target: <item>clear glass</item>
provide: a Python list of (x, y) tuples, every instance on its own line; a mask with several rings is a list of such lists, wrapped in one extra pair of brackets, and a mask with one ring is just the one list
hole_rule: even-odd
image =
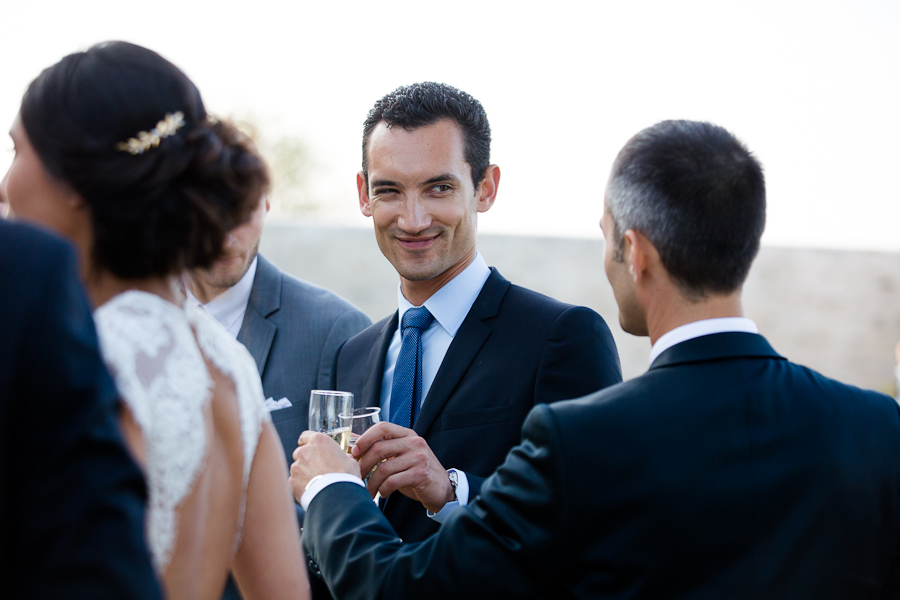
[(350, 429), (350, 439), (347, 452), (355, 445), (356, 441), (364, 432), (377, 423), (381, 422), (380, 414), (382, 409), (378, 407), (369, 407), (352, 410), (354, 411), (341, 415), (342, 425)]
[(350, 442), (350, 428), (342, 423), (341, 415), (353, 414), (353, 405), (354, 399), (353, 394), (349, 392), (325, 390), (313, 390), (310, 395), (309, 412), (309, 430), (325, 433), (339, 443), (344, 451), (348, 451)]

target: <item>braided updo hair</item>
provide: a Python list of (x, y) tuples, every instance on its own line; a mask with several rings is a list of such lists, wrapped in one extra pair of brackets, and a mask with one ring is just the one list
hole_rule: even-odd
[[(107, 42), (70, 55), (43, 71), (28, 87), (19, 114), (30, 141), (49, 173), (70, 185), (89, 205), (93, 230), (92, 264), (118, 277), (126, 279), (171, 275), (186, 269), (210, 267), (221, 254), (226, 233), (246, 220), (270, 186), (267, 168), (251, 140), (231, 124), (208, 116), (197, 88), (180, 69), (151, 50), (125, 42)], [(132, 154), (119, 148), (119, 144), (155, 127), (158, 122), (179, 111), (184, 115), (184, 124), (176, 132), (140, 154)]]

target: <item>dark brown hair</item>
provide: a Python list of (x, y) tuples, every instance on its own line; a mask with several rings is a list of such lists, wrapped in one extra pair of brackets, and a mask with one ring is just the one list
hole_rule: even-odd
[[(64, 57), (60, 62), (46, 69), (31, 83), (23, 99), (20, 114), (25, 131), (47, 170), (54, 176), (68, 183), (90, 207), (94, 238), (92, 264), (123, 279), (170, 275), (185, 269), (209, 267), (221, 255), (226, 232), (245, 221), (269, 187), (268, 169), (249, 138), (228, 122), (216, 120), (207, 114), (198, 90), (182, 71), (151, 50), (125, 42), (106, 42)], [(161, 140), (158, 146), (133, 156), (116, 145), (153, 128), (166, 114), (183, 113), (185, 123), (175, 134)]]
[(467, 93), (447, 84), (430, 82), (425, 82), (400, 87), (381, 98), (369, 112), (364, 123), (362, 150), (362, 168), (368, 183), (368, 143), (372, 133), (379, 122), (384, 121), (389, 127), (398, 126), (408, 131), (433, 124), (442, 119), (452, 119), (464, 133), (464, 157), (470, 167), (473, 184), (476, 190), (484, 178), (490, 159), (491, 132), (486, 113), (480, 102)]

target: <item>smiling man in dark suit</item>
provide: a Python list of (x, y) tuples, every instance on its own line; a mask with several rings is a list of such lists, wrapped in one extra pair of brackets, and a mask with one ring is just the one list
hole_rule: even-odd
[(360, 210), (373, 220), (378, 247), (399, 273), (398, 311), (348, 341), (339, 351), (333, 389), (354, 392), (358, 406), (381, 406), (383, 422), (359, 439), (357, 454), (366, 471), (390, 456), (370, 479), (370, 491), (387, 498), (384, 513), (405, 541), (421, 540), (432, 534), (451, 511), (476, 496), (485, 477), (494, 471), (518, 440), (526, 414), (535, 405), (583, 395), (621, 381), (619, 359), (610, 331), (601, 317), (588, 308), (569, 305), (509, 283), (495, 268), (490, 270), (476, 249), (476, 215), (492, 208), (500, 181), (500, 167), (489, 162), (490, 130), (485, 112), (477, 99), (446, 84), (425, 83), (399, 88), (376, 103), (363, 126), (363, 170), (357, 176)]
[(436, 535), (419, 544), (404, 544), (370, 500), (358, 476), (359, 466), (323, 434), (304, 433), (291, 470), (294, 492), (308, 508), (303, 544), (336, 597), (348, 600), (368, 598), (483, 598), (750, 599), (884, 600), (900, 597), (900, 406), (889, 397), (838, 383), (778, 355), (741, 312), (741, 286), (756, 255), (765, 220), (765, 190), (761, 166), (745, 147), (724, 129), (707, 123), (667, 121), (644, 130), (629, 141), (616, 159), (607, 188), (602, 226), (606, 238), (605, 265), (625, 331), (652, 339), (651, 366), (645, 375), (580, 399), (535, 407), (525, 423), (522, 442), (485, 483), (473, 504), (452, 514)]

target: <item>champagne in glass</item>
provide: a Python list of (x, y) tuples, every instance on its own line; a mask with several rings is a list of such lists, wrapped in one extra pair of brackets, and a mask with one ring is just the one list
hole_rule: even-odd
[[(342, 415), (342, 423), (350, 432), (348, 445), (345, 451), (349, 452), (356, 443), (358, 439), (364, 432), (377, 423), (381, 421), (380, 417), (381, 409), (378, 407), (370, 407), (357, 409), (348, 414)], [(364, 478), (364, 481), (367, 485), (372, 474), (377, 468), (377, 464)], [(380, 497), (380, 493), (375, 499), (376, 503)]]
[(325, 433), (330, 436), (339, 444), (344, 451), (348, 451), (350, 439), (350, 427), (342, 423), (342, 415), (353, 414), (353, 394), (348, 392), (323, 390), (313, 390), (310, 395), (309, 412), (309, 430)]
[(381, 409), (378, 407), (370, 407), (357, 409), (342, 415), (342, 422), (343, 426), (349, 429), (350, 433), (348, 445), (346, 450), (349, 452), (355, 444), (357, 439), (368, 429), (381, 421), (380, 416)]
[(339, 444), (342, 450), (349, 453), (355, 441), (352, 437), (351, 428), (347, 427), (341, 427), (327, 432), (326, 433)]

